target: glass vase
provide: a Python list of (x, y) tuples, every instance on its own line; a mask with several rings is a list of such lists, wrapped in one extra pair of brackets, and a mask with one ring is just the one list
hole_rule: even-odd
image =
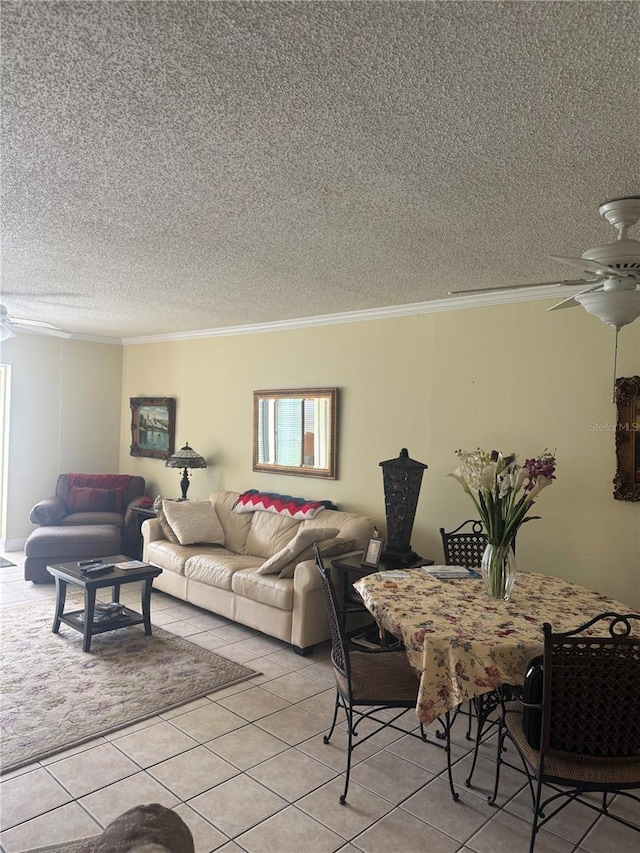
[(505, 601), (509, 600), (510, 594), (516, 578), (516, 564), (515, 555), (511, 546), (502, 544), (493, 544), (489, 543), (486, 547), (481, 561), (481, 572), (486, 591), (493, 598)]

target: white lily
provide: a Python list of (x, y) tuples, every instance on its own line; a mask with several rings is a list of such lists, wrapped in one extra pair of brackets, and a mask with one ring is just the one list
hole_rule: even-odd
[(498, 463), (492, 462), (483, 468), (480, 480), (480, 488), (487, 490), (491, 490), (494, 486), (496, 475), (498, 468)]
[(519, 469), (516, 478), (515, 489), (517, 493), (522, 487), (524, 483), (528, 476), (528, 471), (525, 467)]
[(450, 472), (447, 476), (454, 478), (463, 488), (467, 493), (471, 493), (469, 487), (463, 475), (460, 466), (454, 472)]
[(532, 502), (542, 489), (546, 488), (548, 486), (552, 483), (552, 479), (541, 474), (537, 478), (534, 486), (527, 496), (528, 501)]

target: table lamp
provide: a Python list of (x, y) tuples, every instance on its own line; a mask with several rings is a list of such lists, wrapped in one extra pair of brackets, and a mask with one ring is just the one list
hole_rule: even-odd
[(188, 472), (188, 469), (201, 468), (207, 468), (207, 461), (186, 443), (183, 447), (168, 458), (165, 463), (165, 467), (184, 469), (182, 478), (180, 482), (183, 497), (179, 500), (187, 500), (187, 492), (190, 484)]

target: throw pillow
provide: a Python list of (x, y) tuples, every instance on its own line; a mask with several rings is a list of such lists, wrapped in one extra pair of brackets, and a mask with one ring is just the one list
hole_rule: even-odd
[(70, 486), (68, 506), (70, 511), (77, 512), (117, 512), (118, 497), (116, 490), (85, 487)]
[(208, 501), (188, 501), (163, 501), (163, 511), (168, 522), (181, 545), (198, 544), (225, 544), (225, 534), (212, 504)]
[[(318, 543), (318, 547), (320, 554), (323, 558), (335, 556), (354, 550), (355, 546), (355, 540), (351, 539), (333, 538)], [(291, 562), (283, 567), (279, 575), (280, 578), (292, 578), (298, 563), (308, 560), (313, 560), (315, 556), (312, 545), (302, 552)]]
[(327, 539), (335, 538), (340, 531), (336, 528), (309, 528), (301, 531), (283, 548), (264, 562), (257, 571), (260, 574), (273, 574), (279, 572), (299, 554), (315, 542), (323, 541)]
[(164, 502), (161, 502), (161, 506), (156, 510), (157, 518), (164, 536), (169, 541), (174, 544), (179, 544), (178, 538), (171, 527), (164, 513), (163, 506)]

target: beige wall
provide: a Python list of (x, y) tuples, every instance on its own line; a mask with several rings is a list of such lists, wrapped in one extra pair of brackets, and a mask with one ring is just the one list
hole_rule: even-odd
[[(429, 467), (424, 476), (411, 545), (423, 555), (442, 559), (438, 527), (452, 527), (473, 514), (470, 501), (446, 474), (456, 466), (455, 449), (479, 446), (517, 452), (522, 457), (540, 453), (546, 446), (558, 452), (558, 481), (542, 494), (536, 509), (543, 518), (524, 526), (518, 541), (519, 568), (559, 575), (596, 588), (640, 608), (640, 504), (613, 501), (615, 407), (611, 402), (614, 332), (581, 310), (545, 313), (545, 302), (527, 303), (270, 333), (122, 347), (24, 334), (2, 344), (1, 362), (12, 365), (12, 379), (6, 538), (19, 541), (31, 531), (27, 516), (33, 503), (51, 492), (58, 472), (74, 470), (140, 473), (147, 478), (149, 495), (179, 496), (180, 471), (165, 468), (161, 461), (130, 457), (130, 396), (175, 396), (177, 401), (177, 446), (187, 441), (211, 462), (209, 469), (192, 471), (191, 497), (205, 498), (213, 488), (256, 488), (336, 501), (342, 509), (366, 513), (384, 529), (384, 502), (380, 461), (396, 457), (402, 447)], [(255, 388), (334, 386), (340, 387), (339, 480), (331, 481), (252, 473), (252, 393)], [(640, 322), (620, 333), (618, 376), (640, 375)]]
[[(161, 461), (130, 457), (130, 396), (176, 396), (176, 445), (188, 442), (211, 462), (209, 469), (193, 471), (190, 497), (205, 498), (213, 488), (255, 488), (336, 501), (342, 509), (366, 513), (384, 529), (384, 501), (380, 461), (396, 457), (403, 446), (414, 459), (427, 463), (411, 545), (423, 555), (442, 560), (438, 527), (451, 528), (472, 514), (472, 503), (446, 474), (456, 467), (455, 449), (496, 448), (525, 457), (539, 454), (546, 446), (558, 454), (558, 481), (541, 495), (536, 509), (543, 519), (526, 524), (518, 539), (519, 568), (556, 575), (594, 587), (635, 607), (640, 607), (640, 504), (613, 501), (615, 407), (611, 401), (614, 331), (580, 310), (546, 313), (546, 302), (517, 304), (269, 333), (124, 347), (119, 470), (145, 475), (150, 495), (178, 496), (180, 472), (165, 468)], [(339, 479), (333, 481), (252, 473), (252, 392), (257, 388), (336, 386), (340, 387)], [(640, 322), (620, 333), (618, 376), (640, 375)]]
[(18, 547), (34, 526), (27, 521), (33, 503), (53, 493), (58, 473), (73, 471), (94, 472), (116, 472), (119, 464), (119, 427), (121, 420), (122, 385), (122, 347), (23, 333), (2, 343), (1, 362), (11, 366), (11, 383), (7, 483), (6, 530), (2, 532), (10, 549), (15, 542)]

